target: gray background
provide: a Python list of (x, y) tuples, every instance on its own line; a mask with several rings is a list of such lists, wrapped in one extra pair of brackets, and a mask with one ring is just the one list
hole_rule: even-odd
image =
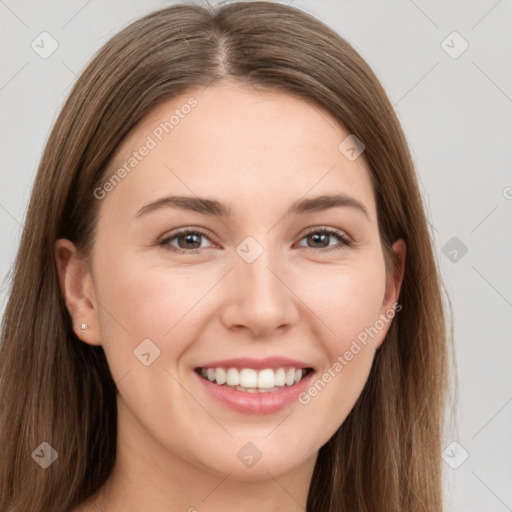
[[(292, 3), (323, 20), (348, 40), (370, 64), (382, 82), (398, 113), (411, 148), (436, 241), (437, 256), (453, 304), (457, 364), (460, 382), (457, 408), (458, 428), (447, 431), (444, 450), (447, 510), (471, 512), (512, 511), (512, 445), (510, 438), (512, 419), (512, 346), (511, 225), (512, 195), (511, 150), (512, 0), (458, 1), (298, 1)], [(2, 105), (0, 144), (0, 277), (2, 281), (0, 309), (3, 314), (8, 291), (7, 273), (13, 263), (36, 169), (50, 129), (71, 86), (95, 51), (122, 27), (143, 14), (173, 2), (152, 0), (66, 0), (54, 1), (0, 0), (0, 98)], [(40, 33), (47, 31), (59, 46), (49, 58), (43, 58), (30, 46), (34, 40), (42, 48)], [(44, 48), (49, 50), (51, 41), (46, 38)]]

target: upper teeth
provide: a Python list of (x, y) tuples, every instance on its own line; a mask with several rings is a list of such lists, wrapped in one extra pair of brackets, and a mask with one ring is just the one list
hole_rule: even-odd
[(240, 369), (234, 368), (201, 368), (201, 375), (210, 381), (215, 382), (220, 385), (226, 384), (229, 386), (239, 386), (245, 388), (261, 388), (268, 389), (276, 387), (281, 387), (285, 385), (291, 386), (296, 383), (300, 382), (304, 373), (303, 369), (287, 368), (269, 369), (257, 370), (249, 368)]

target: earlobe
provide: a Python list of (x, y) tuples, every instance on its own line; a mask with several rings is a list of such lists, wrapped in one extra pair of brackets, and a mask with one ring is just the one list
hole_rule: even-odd
[(99, 334), (99, 322), (94, 289), (94, 283), (87, 262), (78, 252), (74, 244), (66, 239), (59, 239), (56, 243), (54, 252), (58, 273), (61, 292), (72, 320), (74, 331), (78, 338), (91, 345), (101, 345), (101, 338)]

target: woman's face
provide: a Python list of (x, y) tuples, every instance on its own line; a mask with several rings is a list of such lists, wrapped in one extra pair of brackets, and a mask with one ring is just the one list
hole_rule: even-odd
[[(123, 439), (136, 439), (148, 459), (156, 446), (160, 456), (185, 461), (199, 468), (240, 480), (267, 478), (315, 461), (317, 452), (345, 420), (364, 387), (376, 352), (389, 327), (401, 280), (387, 280), (378, 229), (375, 200), (366, 164), (353, 141), (326, 111), (285, 93), (263, 93), (228, 82), (187, 93), (158, 107), (132, 131), (108, 167), (118, 175), (95, 193), (100, 206), (95, 243), (89, 261), (92, 309), (75, 313), (76, 325), (85, 317), (90, 327), (81, 337), (88, 343), (102, 345), (118, 389), (119, 427)], [(403, 262), (405, 246), (399, 241), (393, 248)]]

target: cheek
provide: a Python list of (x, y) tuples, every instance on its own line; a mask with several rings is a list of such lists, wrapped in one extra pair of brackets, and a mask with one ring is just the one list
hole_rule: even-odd
[(149, 265), (144, 256), (129, 255), (127, 250), (124, 256), (120, 251), (115, 257), (113, 253), (98, 255), (98, 270), (96, 274), (97, 296), (104, 349), (110, 357), (112, 374), (117, 371), (122, 374), (123, 370), (134, 362), (133, 353), (144, 340), (150, 339), (160, 351), (160, 363), (166, 363), (166, 367), (176, 366), (177, 360), (193, 339), (197, 338), (196, 330), (200, 329), (199, 315), (205, 317), (203, 301), (223, 273), (210, 271), (206, 272), (190, 267), (177, 267), (171, 268), (164, 265)]
[(342, 350), (365, 329), (373, 325), (378, 318), (385, 292), (385, 273), (383, 261), (377, 257), (373, 257), (365, 262), (336, 268), (325, 266), (314, 281), (315, 285), (314, 289), (305, 287), (302, 296), (307, 304), (329, 329), (322, 331), (331, 334), (323, 337), (331, 356), (338, 353)]
[(385, 291), (385, 272), (383, 259), (372, 257), (363, 264), (348, 266), (342, 269), (324, 268), (325, 276), (319, 275), (317, 281), (323, 285), (315, 287), (315, 293), (307, 293), (303, 290), (303, 297), (308, 297), (307, 304), (321, 320), (314, 337), (319, 340), (324, 354), (323, 363), (311, 385), (298, 400), (311, 412), (311, 431), (323, 431), (332, 434), (346, 418), (359, 397), (366, 383), (374, 359), (376, 343), (382, 339), (386, 331), (378, 320)]

